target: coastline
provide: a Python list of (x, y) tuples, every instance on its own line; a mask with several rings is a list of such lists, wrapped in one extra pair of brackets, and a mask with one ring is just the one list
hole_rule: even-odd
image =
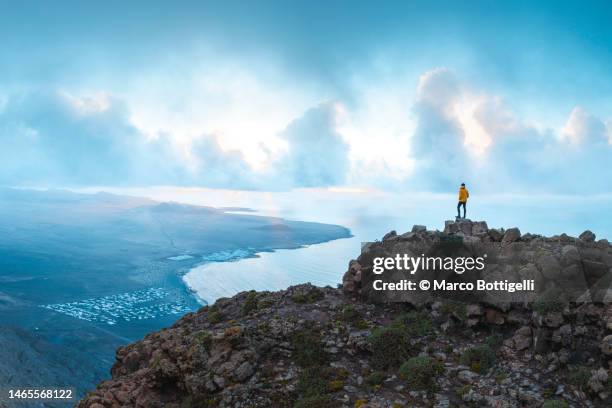
[[(311, 259), (329, 258), (326, 253), (332, 254), (338, 259), (343, 259), (341, 255), (359, 246), (355, 236), (351, 234), (349, 236), (332, 239), (313, 244), (294, 246), (283, 248), (252, 250), (240, 257), (222, 260), (206, 260), (190, 268), (181, 278), (186, 288), (200, 304), (205, 305), (211, 304), (221, 297), (230, 297), (240, 292), (251, 290), (275, 291), (290, 285), (303, 283), (307, 281), (318, 286), (335, 286), (341, 279), (345, 262), (343, 260), (339, 269), (334, 267), (333, 263), (324, 263), (317, 274), (303, 274), (290, 267), (294, 265), (304, 265), (304, 261)], [(314, 252), (318, 252), (317, 256), (313, 256)]]

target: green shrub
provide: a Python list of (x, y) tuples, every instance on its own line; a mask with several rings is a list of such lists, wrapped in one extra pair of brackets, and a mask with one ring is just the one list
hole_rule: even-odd
[(349, 304), (342, 309), (341, 315), (341, 319), (346, 322), (352, 322), (358, 319), (360, 316), (359, 312), (357, 310), (354, 305), (350, 304)]
[(373, 330), (368, 340), (372, 351), (372, 364), (375, 368), (382, 369), (398, 366), (413, 355), (414, 349), (409, 340), (410, 334), (405, 327), (392, 325), (380, 327)]
[(299, 397), (298, 401), (294, 404), (294, 408), (331, 408), (335, 405), (328, 393), (337, 391), (343, 387), (343, 381), (335, 378), (331, 369), (319, 366), (311, 366), (302, 370), (298, 376), (296, 391)]
[(568, 408), (569, 406), (567, 402), (563, 400), (555, 399), (550, 399), (546, 401), (545, 401), (541, 408)]
[(306, 303), (313, 303), (323, 299), (324, 295), (323, 291), (318, 288), (314, 287), (306, 292), (301, 292), (293, 294), (292, 299), (295, 303), (305, 304)]
[(223, 315), (220, 311), (211, 309), (211, 310), (208, 314), (207, 319), (210, 323), (215, 324), (221, 322), (223, 319)]
[(352, 325), (356, 328), (361, 329), (367, 329), (368, 325), (367, 321), (361, 317), (361, 315), (357, 309), (353, 305), (349, 304), (342, 309), (340, 316), (340, 320), (341, 320)]
[(382, 384), (386, 377), (384, 373), (379, 371), (375, 371), (366, 377), (365, 380), (366, 384), (371, 385), (369, 386), (374, 386)]
[(472, 371), (479, 373), (486, 373), (495, 363), (496, 359), (495, 352), (488, 345), (484, 344), (467, 349), (460, 358), (461, 364), (469, 366)]
[(570, 370), (567, 376), (567, 381), (571, 384), (576, 386), (582, 389), (586, 389), (586, 388), (591, 377), (590, 369), (584, 367), (580, 367)]
[(402, 327), (406, 329), (410, 336), (423, 336), (433, 333), (433, 325), (429, 315), (425, 312), (420, 312), (412, 311), (410, 312), (402, 313), (393, 321), (392, 325), (398, 327)]
[(209, 332), (205, 331), (201, 331), (196, 334), (195, 339), (196, 343), (206, 351), (210, 351), (210, 350), (212, 343), (212, 336)]
[(467, 394), (472, 390), (472, 386), (468, 384), (465, 384), (460, 387), (456, 388), (456, 390), (455, 390), (457, 394), (458, 395), (462, 397)]
[(247, 295), (241, 309), (241, 312), (242, 316), (246, 316), (250, 314), (252, 311), (257, 310), (258, 305), (257, 298), (257, 292), (253, 291), (250, 291)]
[(489, 346), (489, 347), (493, 349), (497, 348), (502, 345), (503, 341), (503, 337), (501, 334), (495, 333), (486, 338), (485, 340), (485, 344)]
[(547, 291), (542, 294), (539, 299), (534, 302), (532, 306), (539, 314), (544, 315), (551, 312), (559, 312), (563, 311), (567, 303), (564, 298), (563, 294), (558, 288), (554, 288)]
[(327, 394), (327, 386), (328, 382), (325, 375), (322, 375), (320, 367), (307, 367), (298, 376), (296, 390), (301, 397), (306, 398)]
[(432, 391), (436, 388), (436, 378), (444, 372), (444, 367), (441, 362), (433, 358), (425, 356), (417, 356), (410, 359), (401, 365), (399, 372), (400, 377), (406, 381), (412, 389)]
[(267, 297), (265, 297), (257, 302), (257, 308), (258, 310), (265, 309), (271, 307), (274, 303), (274, 302), (271, 298)]
[(393, 321), (391, 325), (377, 328), (373, 330), (369, 338), (369, 342), (372, 350), (372, 363), (375, 368), (383, 369), (391, 367), (397, 367), (409, 358), (414, 355), (415, 347), (410, 343), (410, 339), (430, 334), (433, 330), (433, 324), (427, 313), (411, 311), (401, 314)]
[(328, 357), (321, 340), (321, 333), (313, 329), (304, 329), (297, 332), (292, 336), (291, 341), (293, 348), (293, 358), (297, 365), (301, 367), (309, 367), (319, 365), (327, 364)]
[(443, 303), (441, 309), (442, 312), (447, 315), (454, 315), (458, 320), (465, 321), (467, 318), (467, 306), (463, 303), (458, 302), (454, 301), (448, 301)]

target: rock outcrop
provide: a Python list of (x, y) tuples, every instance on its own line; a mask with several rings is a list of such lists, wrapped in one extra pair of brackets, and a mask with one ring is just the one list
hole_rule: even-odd
[[(171, 327), (149, 335), (140, 341), (119, 349), (111, 380), (103, 382), (77, 405), (81, 408), (124, 407), (431, 407), (612, 407), (612, 305), (608, 302), (585, 302), (493, 305), (486, 302), (468, 303), (437, 301), (417, 306), (404, 303), (368, 303), (361, 296), (363, 274), (372, 266), (363, 255), (350, 262), (340, 288), (318, 288), (306, 283), (278, 292), (244, 292), (184, 316)], [(520, 233), (518, 229), (490, 230), (485, 222), (447, 222), (444, 232), (430, 231), (419, 225), (406, 234), (390, 233), (370, 246), (385, 249), (403, 243), (423, 244), (442, 236), (457, 236), (472, 241), (496, 243), (506, 251), (519, 251), (524, 257), (526, 273), (559, 274), (572, 265), (594, 270), (594, 274), (610, 274), (612, 247), (606, 242), (566, 236), (546, 237)]]

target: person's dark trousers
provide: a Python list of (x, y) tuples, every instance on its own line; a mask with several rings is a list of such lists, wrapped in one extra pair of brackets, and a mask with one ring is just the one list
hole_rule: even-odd
[(458, 202), (457, 209), (457, 213), (458, 213), (457, 217), (460, 218), (461, 218), (460, 213), (460, 208), (462, 205), (463, 209), (463, 218), (467, 217), (466, 216), (466, 202)]

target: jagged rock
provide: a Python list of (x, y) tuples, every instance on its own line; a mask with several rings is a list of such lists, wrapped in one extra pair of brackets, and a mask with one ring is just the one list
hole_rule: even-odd
[(416, 233), (422, 232), (426, 232), (427, 230), (426, 226), (422, 225), (414, 225), (412, 228), (411, 232)]
[(564, 245), (561, 250), (562, 256), (561, 260), (564, 265), (570, 265), (576, 263), (580, 261), (580, 255), (576, 246), (572, 245)]
[(561, 267), (557, 258), (553, 255), (545, 255), (537, 259), (536, 263), (541, 273), (546, 279), (553, 280), (558, 278), (561, 274)]
[(397, 234), (395, 230), (393, 230), (384, 235), (382, 241), (387, 241), (397, 237)]
[(532, 329), (528, 326), (523, 326), (515, 332), (515, 334), (512, 339), (514, 348), (518, 351), (526, 349), (530, 347), (532, 343)]
[(398, 236), (399, 241), (403, 242), (407, 241), (411, 241), (418, 240), (419, 238), (417, 233), (413, 232), (408, 232)]
[(475, 236), (482, 236), (487, 234), (488, 232), (488, 227), (486, 222), (484, 221), (475, 221), (477, 222), (473, 222), (472, 227), (471, 234)]
[(595, 393), (600, 393), (598, 392), (603, 391), (608, 380), (608, 375), (607, 371), (603, 368), (599, 368), (599, 369), (592, 372), (592, 375), (588, 382), (589, 389)]
[(502, 239), (502, 243), (507, 244), (517, 241), (521, 238), (521, 234), (519, 229), (517, 228), (508, 228), (510, 229), (506, 230)]
[(579, 239), (585, 242), (594, 242), (596, 238), (595, 234), (589, 230), (587, 230), (583, 232), (583, 233), (579, 235)]
[(361, 280), (361, 266), (358, 261), (354, 260), (350, 260), (347, 272), (344, 274), (342, 282), (344, 293), (355, 294), (358, 292), (358, 285)]
[(454, 234), (458, 232), (459, 230), (459, 225), (455, 221), (447, 220), (445, 223), (444, 233), (447, 234)]
[(483, 309), (481, 305), (475, 304), (468, 304), (466, 308), (466, 312), (467, 316), (482, 316), (483, 314)]
[(479, 374), (469, 370), (461, 370), (463, 371), (459, 371), (457, 375), (458, 379), (462, 381), (463, 382), (470, 384), (477, 380), (479, 378)]
[(501, 242), (503, 238), (504, 234), (503, 232), (497, 229), (489, 229), (488, 232), (489, 237), (495, 242)]

